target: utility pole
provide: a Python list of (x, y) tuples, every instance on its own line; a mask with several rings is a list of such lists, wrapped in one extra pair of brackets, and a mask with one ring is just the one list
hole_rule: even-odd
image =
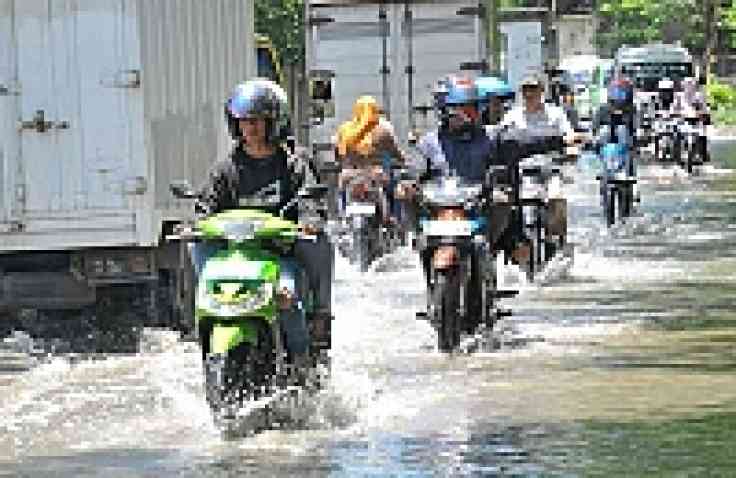
[(493, 75), (500, 75), (501, 38), (500, 37), (498, 4), (500, 0), (486, 0), (485, 10), (486, 12), (487, 37), (488, 63), (489, 73)]
[(704, 57), (702, 64), (708, 83), (710, 83), (711, 67), (713, 49), (712, 49), (714, 33), (715, 14), (713, 0), (703, 0), (705, 29), (704, 33), (705, 47)]

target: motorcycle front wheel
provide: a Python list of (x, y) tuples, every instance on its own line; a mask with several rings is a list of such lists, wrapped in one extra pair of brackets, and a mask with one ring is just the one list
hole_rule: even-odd
[(245, 341), (227, 352), (215, 354), (207, 353), (204, 362), (205, 388), (205, 396), (217, 423), (220, 418), (233, 418), (245, 402), (262, 398), (272, 393), (275, 385), (274, 380), (276, 376), (276, 359), (274, 351), (274, 343), (272, 330), (266, 323), (258, 326), (257, 346)]
[(432, 299), (437, 326), (438, 340), (438, 348), (440, 352), (451, 352), (459, 345), (461, 332), (463, 331), (464, 305), (468, 279), (465, 272), (458, 269), (448, 271), (437, 274), (432, 294)]

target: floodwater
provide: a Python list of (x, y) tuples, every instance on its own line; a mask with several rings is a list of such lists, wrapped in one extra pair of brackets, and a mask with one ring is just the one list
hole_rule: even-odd
[(24, 372), (7, 367), (0, 379), (0, 476), (43, 477), (415, 476), (733, 476), (736, 471), (736, 316), (736, 144), (718, 143), (713, 166), (691, 178), (668, 167), (642, 167), (640, 216), (609, 231), (603, 226), (596, 184), (589, 175), (578, 171), (569, 187), (571, 238), (576, 244), (574, 264), (552, 269), (544, 284), (522, 284), (520, 296), (506, 303), (515, 314), (499, 323), (492, 339), (472, 354), (442, 355), (434, 351), (435, 335), (428, 325), (413, 315), (425, 305), (421, 273), (408, 250), (386, 259), (378, 270), (362, 275), (340, 260), (336, 271), (333, 376), (328, 389), (297, 410), (307, 418), (307, 427), (269, 431), (254, 437), (224, 441), (214, 429), (204, 400), (196, 345), (173, 340), (134, 356), (113, 356), (78, 362), (57, 358)]

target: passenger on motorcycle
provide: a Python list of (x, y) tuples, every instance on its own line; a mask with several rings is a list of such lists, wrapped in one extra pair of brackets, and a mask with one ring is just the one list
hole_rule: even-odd
[(534, 73), (526, 76), (520, 83), (523, 102), (513, 108), (506, 114), (501, 123), (502, 126), (530, 129), (552, 127), (556, 127), (568, 144), (574, 143), (576, 136), (575, 131), (566, 114), (562, 108), (543, 102), (544, 84), (541, 75)]
[[(372, 96), (362, 96), (356, 100), (353, 109), (353, 118), (340, 126), (334, 139), (336, 146), (336, 156), (341, 165), (343, 170), (340, 175), (339, 182), (340, 187), (348, 181), (358, 176), (387, 185), (389, 174), (390, 160), (394, 160), (400, 164), (406, 164), (405, 156), (400, 149), (391, 123), (380, 114), (378, 104)], [(387, 214), (383, 211), (382, 216), (385, 221), (394, 220), (391, 214)], [(393, 191), (389, 189), (389, 202), (393, 200)]]
[[(268, 189), (268, 206), (258, 208), (277, 215), (283, 211), (286, 218), (292, 220), (303, 219), (299, 206), (303, 206), (304, 201), (295, 201), (297, 191), (309, 181), (309, 175), (305, 159), (289, 153), (284, 146), (290, 128), (286, 93), (276, 84), (266, 79), (255, 79), (239, 85), (228, 99), (225, 106), (225, 118), (234, 147), (229, 157), (215, 164), (200, 191), (195, 206), (195, 211), (198, 217), (208, 216), (229, 209), (238, 208), (242, 200), (264, 195)], [(295, 262), (281, 264), (284, 273), (294, 275), (297, 267), (302, 266), (318, 292), (318, 307), (312, 321), (314, 339), (319, 342), (322, 334), (328, 334), (331, 317), (331, 289), (334, 263), (333, 250), (325, 234), (313, 225), (310, 232), (317, 235), (317, 241), (297, 241), (294, 252)], [(196, 274), (200, 271), (207, 257), (214, 252), (211, 245), (198, 243), (191, 252)], [(298, 299), (292, 296), (288, 290), (281, 290), (278, 298), (283, 306), (287, 307)]]

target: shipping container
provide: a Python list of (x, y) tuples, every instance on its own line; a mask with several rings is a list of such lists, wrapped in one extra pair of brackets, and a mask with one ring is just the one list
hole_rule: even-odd
[[(136, 279), (127, 264), (137, 263), (150, 281), (164, 268), (177, 268), (171, 254), (164, 254), (163, 235), (169, 225), (191, 216), (191, 203), (173, 199), (168, 187), (172, 180), (184, 179), (199, 185), (213, 161), (226, 155), (230, 146), (223, 118), (223, 101), (234, 85), (256, 73), (253, 1), (233, 0), (0, 0), (0, 285), (0, 307), (26, 307), (38, 296), (32, 290), (33, 276), (52, 272), (94, 288), (96, 274), (105, 273), (106, 283)], [(11, 293), (22, 283), (30, 299), (19, 302)], [(56, 271), (45, 259), (49, 253), (60, 260)], [(55, 307), (65, 304), (63, 295), (46, 301)]]

